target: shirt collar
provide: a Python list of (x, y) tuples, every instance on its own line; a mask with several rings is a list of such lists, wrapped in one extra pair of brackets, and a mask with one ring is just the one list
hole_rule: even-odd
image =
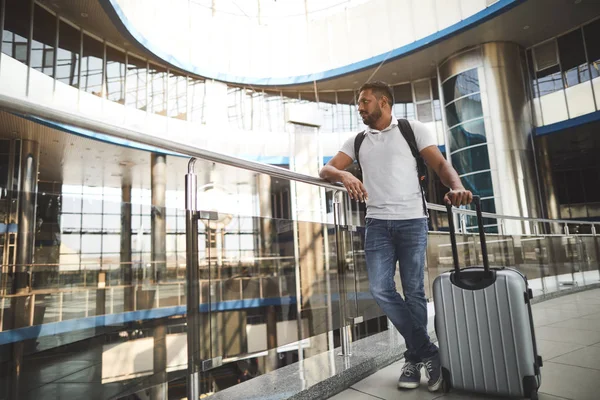
[(381, 131), (374, 129), (373, 129), (369, 127), (366, 132), (369, 133), (376, 134), (389, 131), (390, 130), (398, 126), (398, 122), (396, 117), (392, 115), (390, 125), (386, 128)]

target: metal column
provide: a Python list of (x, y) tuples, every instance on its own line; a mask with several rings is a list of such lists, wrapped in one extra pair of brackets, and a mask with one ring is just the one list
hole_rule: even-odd
[(201, 393), (200, 383), (201, 379), (201, 353), (200, 320), (199, 305), (200, 301), (198, 261), (198, 227), (197, 204), (197, 178), (194, 172), (194, 166), (197, 159), (192, 158), (188, 165), (188, 173), (185, 180), (186, 216), (186, 275), (187, 297), (187, 341), (188, 361), (187, 394), (187, 399), (198, 399)]
[(131, 191), (132, 188), (130, 183), (122, 183), (121, 215), (121, 225), (120, 248), (120, 266), (122, 282), (124, 286), (124, 311), (134, 311), (133, 286), (132, 246), (131, 242), (132, 220)]
[(151, 192), (152, 199), (151, 238), (151, 258), (152, 262), (151, 273), (151, 279), (153, 283), (157, 283), (166, 278), (166, 207), (166, 156), (162, 154), (157, 154), (153, 153), (151, 156)]
[(352, 329), (347, 323), (346, 307), (347, 293), (345, 283), (345, 255), (344, 236), (342, 230), (342, 224), (341, 220), (342, 212), (340, 196), (342, 192), (336, 191), (334, 194), (334, 221), (336, 236), (336, 247), (337, 253), (338, 275), (339, 300), (340, 318), (340, 338), (342, 351), (340, 355), (345, 356), (350, 356), (350, 334), (349, 329)]

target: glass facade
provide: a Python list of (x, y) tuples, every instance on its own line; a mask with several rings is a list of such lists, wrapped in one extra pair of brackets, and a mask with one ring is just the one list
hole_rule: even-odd
[(31, 58), (31, 67), (49, 76), (54, 77), (54, 64), (57, 27), (57, 19), (36, 4), (34, 11), (34, 23)]
[[(451, 159), (452, 164), (458, 173), (465, 188), (482, 197), (482, 208), (484, 212), (495, 213), (494, 194), (484, 120), (480, 90), (478, 72), (475, 68), (448, 78), (442, 85), (444, 96), (448, 129), (448, 146), (447, 151)], [(485, 220), (486, 231), (497, 232), (497, 223), (493, 220)], [(475, 218), (468, 217), (467, 222), (467, 229), (473, 229), (477, 226)]]
[(576, 117), (600, 110), (600, 74), (599, 69), (600, 47), (600, 21), (598, 19), (558, 37), (550, 39), (527, 50), (527, 58), (532, 94), (534, 100), (535, 122), (537, 126), (547, 125)]
[(79, 88), (79, 80), (81, 36), (81, 31), (60, 19), (59, 30), (59, 36), (57, 56), (56, 79), (60, 82), (75, 87)]
[(107, 93), (107, 98), (112, 101), (122, 104), (125, 104), (125, 89), (126, 59), (125, 53), (120, 51), (109, 45), (106, 45), (106, 62), (105, 85)]

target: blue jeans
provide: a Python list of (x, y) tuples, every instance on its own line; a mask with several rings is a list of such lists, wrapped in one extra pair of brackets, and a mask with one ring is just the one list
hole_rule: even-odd
[[(426, 218), (407, 220), (382, 220), (367, 218), (366, 223), (365, 254), (371, 293), (378, 304), (404, 338), (406, 343), (405, 361), (419, 362), (424, 358), (428, 358), (437, 354), (438, 349), (431, 341), (427, 331), (427, 304), (424, 288), (424, 269), (428, 226)], [(396, 269), (396, 262), (398, 262), (404, 298), (397, 292), (394, 280)]]

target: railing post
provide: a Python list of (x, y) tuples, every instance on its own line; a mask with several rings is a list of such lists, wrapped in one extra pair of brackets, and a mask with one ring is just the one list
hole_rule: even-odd
[(191, 158), (188, 165), (188, 173), (185, 178), (186, 220), (186, 258), (187, 324), (187, 350), (188, 360), (187, 383), (187, 399), (199, 399), (201, 392), (200, 384), (201, 376), (201, 356), (200, 351), (201, 343), (200, 332), (199, 293), (198, 252), (198, 226), (197, 203), (197, 179), (194, 173), (195, 158)]
[(570, 235), (569, 230), (568, 224), (566, 223), (565, 222), (564, 228), (564, 232), (565, 236), (569, 236)]
[(338, 270), (338, 283), (339, 299), (340, 321), (340, 333), (342, 353), (339, 355), (344, 356), (350, 356), (350, 342), (349, 333), (347, 328), (346, 303), (345, 270), (345, 260), (343, 236), (341, 225), (341, 205), (340, 196), (342, 192), (336, 190), (333, 197), (334, 203), (334, 221), (336, 237), (337, 262)]

